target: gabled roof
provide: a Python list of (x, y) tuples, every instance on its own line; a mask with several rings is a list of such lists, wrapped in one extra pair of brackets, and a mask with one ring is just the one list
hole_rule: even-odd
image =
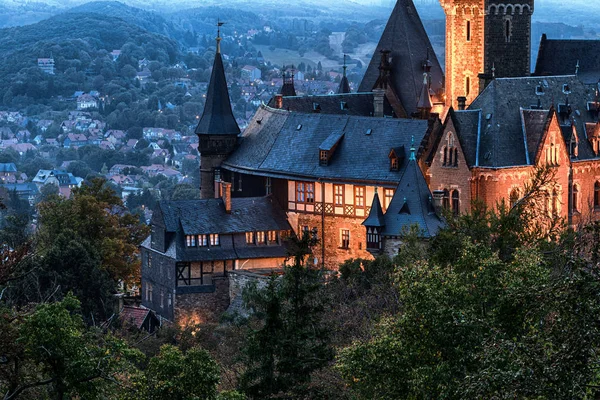
[(231, 198), (231, 213), (226, 213), (222, 199), (211, 199), (176, 201), (163, 201), (159, 202), (167, 232), (177, 232), (181, 230), (185, 235), (210, 234), (230, 234), (250, 231), (291, 230), (285, 214), (271, 196), (252, 198)]
[(233, 114), (230, 101), (222, 58), (220, 52), (216, 52), (211, 78), (209, 83), (205, 106), (203, 114), (195, 131), (196, 134), (238, 135), (240, 130)]
[(554, 111), (544, 110), (521, 109), (523, 128), (526, 140), (529, 164), (533, 164), (537, 157), (538, 153), (541, 148), (543, 138)]
[[(481, 110), (481, 125), (477, 149), (479, 166), (496, 168), (501, 167), (529, 165), (534, 161), (529, 157), (530, 146), (526, 144), (527, 140), (523, 117), (521, 110), (537, 108), (538, 99), (542, 110), (550, 110), (553, 104), (558, 108), (562, 104), (566, 104), (567, 95), (563, 92), (564, 84), (568, 86), (570, 92), (568, 98), (578, 135), (579, 149), (579, 160), (595, 158), (590, 145), (584, 134), (584, 124), (593, 118), (587, 108), (587, 103), (594, 100), (596, 95), (593, 87), (584, 84), (575, 76), (555, 76), (549, 77), (501, 78), (493, 80), (471, 105), (469, 110)], [(538, 113), (528, 113), (530, 132), (535, 122), (534, 117)], [(544, 95), (537, 95), (535, 90), (542, 87)], [(572, 121), (568, 118), (560, 124), (570, 125)]]
[(544, 33), (541, 39), (539, 51), (534, 75), (543, 76), (569, 75), (577, 72), (580, 79), (587, 84), (593, 84), (600, 81), (600, 40), (549, 40)]
[(435, 212), (433, 205), (432, 196), (424, 177), (416, 161), (410, 157), (406, 167), (403, 171), (402, 176), (392, 199), (384, 217), (385, 225), (382, 236), (401, 236), (404, 229), (408, 229), (412, 225), (418, 225), (422, 232), (422, 237), (431, 237), (436, 235), (440, 228), (444, 225), (442, 221)]
[(130, 324), (134, 326), (138, 329), (141, 329), (146, 321), (146, 319), (150, 317), (151, 313), (151, 310), (145, 308), (128, 306), (124, 306), (119, 315), (119, 320), (121, 320), (123, 324)]
[(452, 119), (456, 133), (468, 166), (472, 167), (477, 165), (477, 151), (478, 135), (482, 121), (481, 122), (482, 115), (481, 110), (455, 110), (451, 109), (447, 117)]
[(0, 172), (17, 172), (17, 168), (15, 164), (13, 163), (0, 163)]
[(381, 227), (385, 226), (385, 219), (384, 214), (382, 210), (379, 198), (377, 191), (376, 190), (373, 200), (370, 212), (368, 218), (364, 221), (362, 225), (369, 227)]
[(379, 77), (380, 53), (383, 49), (391, 51), (391, 76), (394, 90), (404, 108), (409, 116), (417, 111), (417, 104), (422, 86), (423, 72), (423, 63), (429, 58), (431, 65), (431, 90), (435, 93), (441, 93), (444, 83), (444, 76), (441, 66), (432, 50), (432, 46), (412, 0), (398, 0), (367, 69), (364, 77), (359, 87), (358, 92), (367, 92), (373, 89)]
[[(410, 145), (413, 134), (417, 143), (421, 143), (429, 131), (428, 121), (418, 120), (366, 117), (330, 115), (319, 113), (306, 114), (300, 113), (292, 113), (261, 106), (245, 131), (240, 145), (223, 164), (223, 168), (233, 171), (249, 173), (257, 175), (302, 179), (326, 179), (331, 181), (346, 180), (396, 183), (399, 179), (399, 171), (389, 171), (389, 149)], [(318, 148), (331, 136), (333, 130), (344, 135), (336, 149), (336, 157), (326, 166), (320, 165)]]

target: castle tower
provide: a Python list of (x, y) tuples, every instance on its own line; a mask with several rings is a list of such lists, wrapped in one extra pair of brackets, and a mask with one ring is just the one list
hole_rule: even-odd
[(446, 106), (458, 107), (457, 98), (462, 96), (466, 97), (468, 106), (491, 80), (497, 77), (517, 77), (530, 75), (531, 27), (531, 19), (534, 9), (534, 0), (465, 0), (439, 0), (446, 14)]
[[(201, 199), (215, 198), (215, 183), (216, 174), (222, 163), (230, 153), (234, 151), (237, 145), (240, 130), (233, 114), (230, 101), (220, 47), (221, 38), (219, 29), (217, 39), (217, 48), (203, 114), (195, 131), (199, 138), (199, 150), (201, 158), (200, 174), (201, 182)], [(218, 22), (219, 28), (224, 23)]]

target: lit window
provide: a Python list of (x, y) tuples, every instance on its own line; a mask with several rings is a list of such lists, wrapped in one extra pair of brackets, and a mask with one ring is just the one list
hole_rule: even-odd
[(196, 247), (196, 236), (192, 235), (186, 235), (186, 246), (189, 247)]
[(350, 244), (350, 231), (345, 229), (342, 229), (341, 232), (341, 248), (346, 249), (348, 249)]
[(198, 235), (198, 246), (202, 247), (206, 247), (208, 245), (207, 236), (208, 235), (203, 234), (202, 235)]
[(344, 204), (344, 185), (334, 185), (334, 197), (335, 205), (338, 206), (343, 206)]
[(384, 208), (387, 210), (392, 200), (394, 193), (394, 189), (384, 189)]
[(264, 244), (265, 242), (265, 232), (263, 231), (260, 231), (256, 232), (256, 243), (259, 244)]
[(219, 246), (220, 244), (220, 239), (219, 234), (210, 234), (210, 246)]
[(249, 244), (254, 244), (254, 232), (246, 232), (246, 243)]
[(269, 243), (276, 243), (277, 241), (277, 231), (268, 231), (268, 239)]
[(365, 187), (357, 186), (355, 186), (355, 207), (358, 208), (364, 208), (365, 204)]
[(302, 203), (314, 203), (314, 183), (306, 182), (297, 182), (296, 184), (297, 202)]

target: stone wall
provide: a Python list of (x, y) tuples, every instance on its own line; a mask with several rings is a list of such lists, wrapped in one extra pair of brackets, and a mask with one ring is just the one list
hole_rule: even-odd
[[(322, 225), (322, 215), (298, 213), (288, 213), (294, 216), (289, 220), (294, 230), (300, 235), (302, 231), (302, 227), (307, 226), (311, 229), (316, 228), (319, 241), (318, 245), (314, 247), (313, 252), (320, 266), (323, 258), (322, 245), (325, 244), (325, 268), (333, 270), (337, 270), (340, 264), (351, 258), (356, 258), (373, 259), (373, 256), (366, 249), (366, 229), (362, 224), (364, 218), (357, 218), (338, 216), (325, 216), (324, 228), (325, 227), (323, 238)], [(341, 232), (344, 228), (350, 231), (350, 244), (348, 249), (341, 248)]]
[(174, 315), (174, 319), (177, 324), (181, 326), (187, 326), (201, 323), (214, 322), (218, 322), (219, 318), (227, 309), (230, 303), (229, 292), (229, 278), (215, 278), (213, 281), (215, 287), (215, 291), (210, 293), (180, 294), (176, 296), (174, 306), (175, 311)]

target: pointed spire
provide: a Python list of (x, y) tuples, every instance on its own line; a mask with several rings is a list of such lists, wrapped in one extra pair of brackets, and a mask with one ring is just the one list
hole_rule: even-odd
[(430, 94), (429, 89), (429, 77), (427, 72), (423, 72), (423, 82), (420, 97), (417, 106), (420, 116), (420, 118), (425, 119), (429, 118), (433, 105)]
[(220, 21), (218, 18), (217, 26), (218, 30), (217, 29), (216, 48), (216, 52), (220, 54), (221, 52), (221, 43), (222, 39), (220, 33), (220, 27), (224, 25), (225, 23)]
[(232, 111), (225, 74), (225, 70), (220, 51), (220, 28), (224, 23), (219, 21), (217, 25), (218, 26), (217, 49), (207, 93), (205, 107), (195, 132), (197, 134), (238, 135), (240, 130)]
[(346, 59), (347, 55), (345, 53), (344, 55), (343, 74), (338, 90), (338, 94), (344, 94), (349, 93), (351, 92), (348, 79), (347, 80), (347, 75), (346, 71), (347, 71)]
[(578, 59), (577, 62), (575, 71), (575, 75), (578, 76), (579, 71), (580, 67), (580, 64)]
[(362, 225), (368, 227), (381, 227), (385, 226), (385, 218), (382, 209), (378, 194), (377, 189), (375, 189), (375, 193), (368, 218), (364, 221)]
[(414, 134), (411, 139), (411, 144), (409, 161), (416, 161), (416, 150), (414, 140)]
[(496, 79), (495, 78), (496, 74), (496, 70), (495, 63), (493, 63), (492, 68), (492, 78)]

